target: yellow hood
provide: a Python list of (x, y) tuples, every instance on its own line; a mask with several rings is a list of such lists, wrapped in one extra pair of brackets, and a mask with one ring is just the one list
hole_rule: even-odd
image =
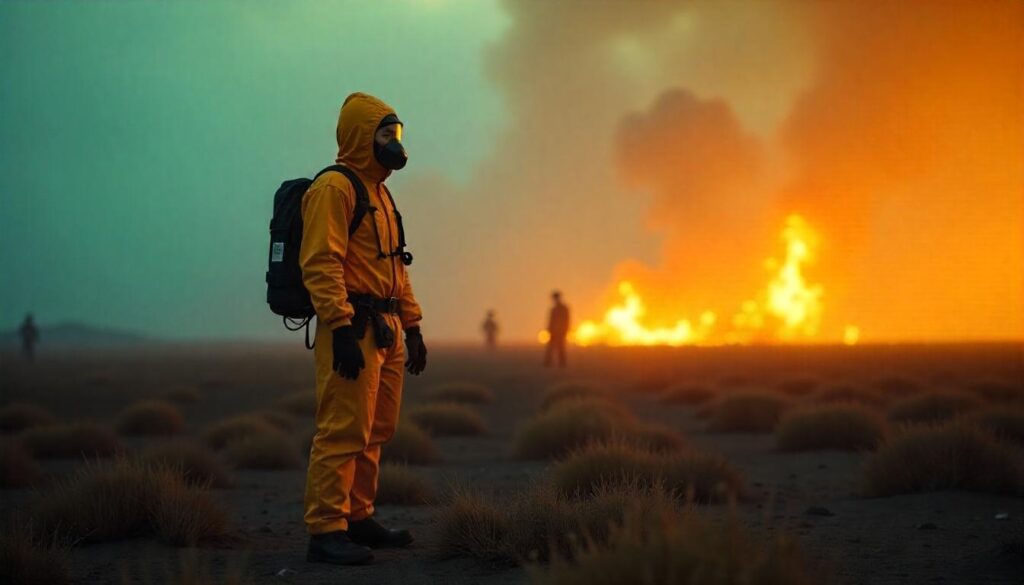
[(389, 114), (395, 114), (394, 109), (376, 97), (358, 91), (348, 96), (341, 107), (336, 132), (338, 151), (337, 162), (346, 166), (374, 181), (383, 181), (391, 172), (379, 163), (374, 155), (374, 135), (381, 120)]

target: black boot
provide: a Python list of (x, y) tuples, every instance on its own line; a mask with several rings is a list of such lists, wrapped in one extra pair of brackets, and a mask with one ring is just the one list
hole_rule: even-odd
[(358, 521), (349, 521), (349, 536), (353, 542), (373, 548), (395, 548), (408, 546), (414, 539), (408, 530), (398, 530), (388, 529), (382, 526), (371, 517)]
[(353, 543), (346, 531), (334, 531), (326, 533), (311, 535), (307, 553), (307, 562), (322, 562), (343, 565), (367, 564), (373, 560), (373, 553), (368, 547)]

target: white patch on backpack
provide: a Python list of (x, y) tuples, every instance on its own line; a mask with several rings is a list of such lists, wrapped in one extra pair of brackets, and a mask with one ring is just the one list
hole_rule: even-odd
[(272, 242), (271, 258), (271, 262), (279, 262), (283, 261), (285, 242)]

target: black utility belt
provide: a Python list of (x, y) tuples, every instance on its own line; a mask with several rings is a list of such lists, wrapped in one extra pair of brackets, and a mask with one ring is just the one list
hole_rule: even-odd
[(353, 307), (355, 313), (352, 320), (353, 329), (357, 339), (361, 339), (365, 336), (368, 324), (372, 325), (376, 347), (381, 348), (388, 348), (395, 344), (395, 332), (380, 315), (385, 314), (399, 314), (401, 308), (399, 299), (395, 297), (378, 297), (369, 294), (349, 293), (348, 300)]

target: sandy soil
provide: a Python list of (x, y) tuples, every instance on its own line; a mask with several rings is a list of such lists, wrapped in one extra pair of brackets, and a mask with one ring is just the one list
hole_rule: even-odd
[[(660, 405), (655, 394), (668, 383), (693, 380), (717, 388), (734, 385), (771, 387), (780, 379), (810, 374), (829, 380), (859, 380), (894, 374), (909, 376), (935, 387), (957, 386), (980, 379), (1024, 380), (1021, 345), (981, 345), (977, 346), (828, 348), (608, 349), (575, 350), (567, 371), (541, 369), (537, 348), (513, 348), (491, 354), (475, 349), (433, 346), (427, 374), (407, 381), (406, 405), (417, 403), (430, 386), (452, 380), (479, 381), (496, 390), (496, 402), (479, 408), (491, 428), (486, 437), (439, 439), (442, 464), (414, 468), (443, 491), (451, 481), (507, 495), (544, 476), (546, 463), (511, 460), (508, 445), (517, 425), (537, 410), (543, 390), (555, 380), (595, 380), (618, 394), (642, 419), (669, 424), (685, 433), (699, 448), (723, 454), (744, 472), (757, 497), (739, 507), (740, 514), (757, 535), (783, 529), (799, 535), (808, 557), (824, 563), (839, 583), (862, 584), (975, 583), (1024, 584), (1024, 559), (1004, 546), (1024, 535), (1024, 499), (957, 492), (866, 499), (858, 495), (861, 455), (828, 451), (792, 455), (775, 451), (772, 435), (708, 433), (690, 407)], [(431, 507), (380, 506), (379, 517), (386, 524), (412, 528), (418, 541), (411, 549), (379, 552), (374, 566), (345, 568), (304, 563), (306, 539), (300, 513), (305, 472), (297, 471), (235, 471), (236, 488), (215, 491), (233, 520), (231, 541), (184, 552), (145, 538), (85, 547), (71, 551), (72, 575), (76, 583), (160, 582), (166, 568), (177, 566), (180, 554), (194, 554), (217, 574), (243, 562), (256, 583), (525, 583), (529, 575), (522, 568), (494, 567), (468, 559), (438, 560)], [(0, 355), (0, 406), (17, 400), (39, 403), (61, 418), (112, 422), (120, 408), (178, 387), (196, 387), (204, 400), (184, 407), (189, 434), (229, 415), (270, 406), (283, 394), (312, 387), (311, 355), (291, 346), (252, 345), (150, 346), (125, 349), (45, 353), (31, 366), (9, 353)], [(27, 490), (1, 491), (5, 518), (30, 498)], [(41, 464), (51, 480), (75, 469), (75, 461), (48, 461)], [(132, 439), (129, 447), (142, 448), (149, 439)], [(825, 508), (827, 515), (809, 513), (811, 508)]]

